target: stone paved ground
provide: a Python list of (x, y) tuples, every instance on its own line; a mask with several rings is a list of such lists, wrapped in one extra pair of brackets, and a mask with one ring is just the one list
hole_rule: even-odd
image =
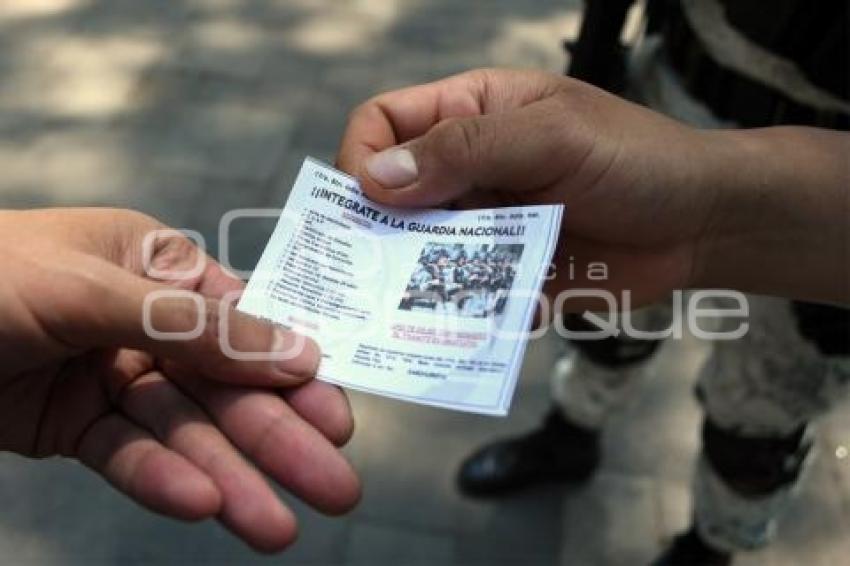
[[(564, 65), (558, 42), (578, 29), (576, 0), (348, 0), (0, 0), (0, 206), (8, 208), (65, 205), (129, 206), (149, 212), (174, 225), (202, 230), (215, 254), (218, 218), (232, 208), (281, 206), (300, 161), (308, 154), (331, 160), (349, 109), (373, 93), (483, 65), (527, 66), (559, 71)], [(359, 433), (347, 451), (364, 476), (366, 494), (362, 506), (348, 518), (332, 520), (303, 509), (303, 537), (288, 554), (270, 559), (253, 555), (215, 525), (187, 526), (160, 519), (134, 507), (80, 467), (64, 460), (36, 463), (0, 455), (0, 564), (237, 564), (261, 562), (289, 564), (638, 564), (651, 558), (688, 519), (687, 483), (696, 447), (698, 411), (690, 395), (694, 371), (709, 347), (693, 340), (668, 345), (646, 370), (655, 375), (606, 431), (604, 467), (584, 488), (545, 488), (497, 502), (471, 502), (458, 496), (452, 478), (459, 460), (481, 441), (530, 428), (547, 408), (547, 375), (560, 345), (549, 339), (532, 344), (511, 417), (503, 420), (454, 414), (353, 394)], [(850, 412), (846, 407), (825, 421), (820, 434), (820, 456), (776, 546), (742, 558), (740, 564), (850, 564), (850, 459), (837, 459), (836, 448), (850, 445)], [(236, 267), (252, 267), (273, 225), (262, 222), (239, 227), (232, 243)]]

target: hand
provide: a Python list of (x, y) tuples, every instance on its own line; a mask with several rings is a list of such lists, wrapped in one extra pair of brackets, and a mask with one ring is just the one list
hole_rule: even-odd
[[(369, 197), (394, 206), (428, 206), (452, 203), (463, 208), (550, 203), (567, 203), (565, 229), (556, 264), (556, 288), (592, 286), (585, 279), (587, 262), (606, 262), (611, 279), (602, 285), (612, 290), (631, 289), (641, 303), (688, 284), (696, 243), (707, 222), (714, 194), (697, 183), (691, 165), (696, 158), (701, 139), (693, 130), (578, 81), (536, 72), (486, 70), (467, 73), (435, 83), (380, 95), (353, 112), (337, 159), (339, 167), (359, 176)], [(572, 263), (575, 280), (566, 280)]]
[[(379, 95), (352, 112), (336, 165), (359, 178), (370, 199), (403, 208), (452, 204), (463, 208), (553, 203), (567, 204), (563, 234), (556, 256), (556, 276), (547, 289), (554, 293), (566, 288), (601, 288), (614, 292), (631, 291), (632, 307), (665, 297), (673, 289), (719, 286), (821, 300), (850, 300), (846, 269), (847, 167), (848, 137), (840, 134), (803, 128), (776, 128), (742, 131), (707, 131), (694, 129), (574, 79), (536, 72), (482, 69), (425, 85)], [(607, 281), (588, 280), (587, 264), (601, 261), (609, 268)], [(600, 305), (578, 301), (567, 305), (577, 310)]]
[[(252, 465), (321, 511), (334, 514), (349, 510), (359, 498), (359, 485), (353, 469), (335, 447), (346, 443), (354, 427), (347, 400), (337, 388), (312, 380), (320, 358), (316, 343), (220, 305), (222, 298), (243, 286), (184, 237), (173, 233), (155, 239), (149, 263), (161, 275), (189, 270), (201, 259), (206, 267), (197, 276), (164, 284), (145, 276), (142, 254), (145, 235), (166, 228), (151, 218), (125, 210), (57, 210), (0, 213), (0, 321), (0, 449), (38, 458), (56, 455), (78, 459), (132, 499), (156, 512), (188, 521), (216, 517), (229, 529), (259, 551), (276, 551), (290, 544), (296, 535), (296, 519)], [(150, 304), (150, 326), (161, 332), (186, 332), (196, 327), (199, 300), (206, 323), (200, 337), (187, 341), (154, 340), (143, 329), (143, 305), (149, 293), (178, 287), (191, 296), (158, 299)], [(237, 361), (223, 354), (219, 340), (225, 332), (236, 351), (253, 352), (281, 351), (300, 344), (280, 361)], [(219, 328), (222, 312), (228, 316)]]

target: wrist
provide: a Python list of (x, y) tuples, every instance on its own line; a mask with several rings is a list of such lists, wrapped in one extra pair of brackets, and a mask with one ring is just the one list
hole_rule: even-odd
[(727, 287), (748, 291), (818, 299), (840, 297), (842, 283), (846, 288), (847, 186), (850, 176), (846, 163), (849, 139), (841, 133), (798, 127), (775, 127), (749, 130), (703, 131), (707, 156), (703, 161), (702, 189), (714, 192), (714, 201), (695, 248), (692, 287)]

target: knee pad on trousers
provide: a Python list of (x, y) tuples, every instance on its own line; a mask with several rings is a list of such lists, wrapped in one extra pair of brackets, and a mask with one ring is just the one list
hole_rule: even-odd
[(791, 434), (783, 437), (773, 437), (769, 438), (740, 436), (731, 431), (719, 428), (706, 418), (702, 428), (703, 450), (706, 459), (712, 468), (730, 488), (744, 496), (758, 497), (768, 495), (783, 487), (793, 484), (799, 477), (812, 443), (806, 438), (805, 427), (801, 427)]
[[(569, 342), (592, 362), (607, 368), (617, 368), (641, 362), (651, 358), (663, 340), (645, 340), (630, 338), (622, 334), (621, 336), (604, 338), (599, 340), (577, 340)], [(575, 332), (596, 332), (600, 329), (579, 315), (564, 315), (564, 326), (569, 330)]]

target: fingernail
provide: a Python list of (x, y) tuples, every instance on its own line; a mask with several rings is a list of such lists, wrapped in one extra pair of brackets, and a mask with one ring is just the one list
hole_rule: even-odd
[(374, 155), (366, 161), (365, 168), (370, 177), (385, 188), (389, 189), (404, 187), (414, 182), (418, 177), (418, 168), (412, 152), (407, 149), (397, 147), (388, 149)]
[(277, 369), (285, 374), (306, 377), (314, 377), (321, 359), (321, 354), (318, 346), (315, 341), (302, 335), (280, 329), (275, 329), (274, 339), (272, 347), (273, 351), (282, 357), (275, 360)]

